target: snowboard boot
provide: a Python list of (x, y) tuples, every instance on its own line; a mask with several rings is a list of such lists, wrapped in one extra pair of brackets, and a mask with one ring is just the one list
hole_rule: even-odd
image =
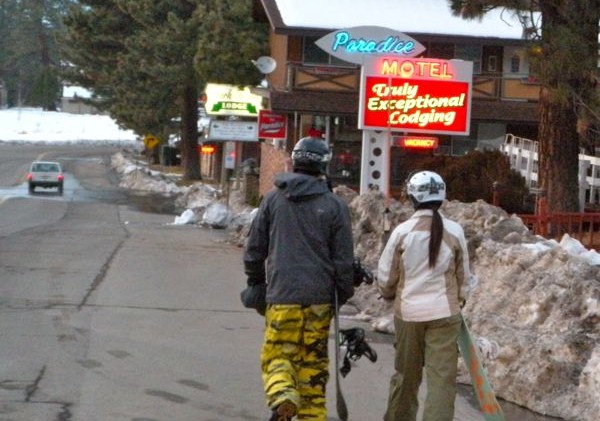
[(286, 400), (277, 407), (273, 411), (272, 415), (269, 421), (292, 421), (292, 418), (296, 415), (297, 411), (296, 405), (292, 402)]

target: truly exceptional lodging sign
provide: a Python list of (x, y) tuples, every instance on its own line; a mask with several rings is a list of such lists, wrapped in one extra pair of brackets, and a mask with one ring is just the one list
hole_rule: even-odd
[(380, 130), (385, 129), (396, 131), (417, 133), (469, 135), (472, 74), (472, 63), (459, 60), (443, 60), (427, 58), (379, 58), (365, 64), (363, 68), (359, 109), (359, 128)]

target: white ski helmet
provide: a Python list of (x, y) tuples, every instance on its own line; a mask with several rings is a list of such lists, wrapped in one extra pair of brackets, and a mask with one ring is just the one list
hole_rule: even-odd
[(407, 192), (408, 196), (418, 203), (422, 203), (438, 201), (443, 201), (446, 197), (446, 186), (444, 181), (440, 175), (431, 171), (420, 171), (410, 176), (410, 177), (407, 183)]

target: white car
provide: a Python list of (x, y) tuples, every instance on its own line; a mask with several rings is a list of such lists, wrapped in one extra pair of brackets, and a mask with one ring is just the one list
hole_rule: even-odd
[(50, 188), (57, 188), (59, 194), (63, 195), (63, 189), (64, 177), (60, 163), (49, 161), (34, 161), (31, 165), (30, 170), (27, 176), (29, 189), (29, 193), (34, 193), (35, 187)]

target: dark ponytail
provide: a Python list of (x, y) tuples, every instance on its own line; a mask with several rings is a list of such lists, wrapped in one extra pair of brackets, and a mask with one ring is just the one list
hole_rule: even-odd
[(426, 202), (418, 205), (418, 209), (431, 209), (433, 212), (432, 221), (430, 230), (429, 253), (429, 268), (433, 268), (435, 266), (439, 253), (443, 236), (444, 229), (443, 222), (438, 210), (442, 203), (441, 201), (434, 201), (432, 202)]
[(439, 253), (443, 237), (443, 233), (444, 229), (442, 219), (438, 211), (437, 207), (433, 209), (433, 214), (430, 234), (429, 249), (429, 267), (432, 268), (435, 266)]

